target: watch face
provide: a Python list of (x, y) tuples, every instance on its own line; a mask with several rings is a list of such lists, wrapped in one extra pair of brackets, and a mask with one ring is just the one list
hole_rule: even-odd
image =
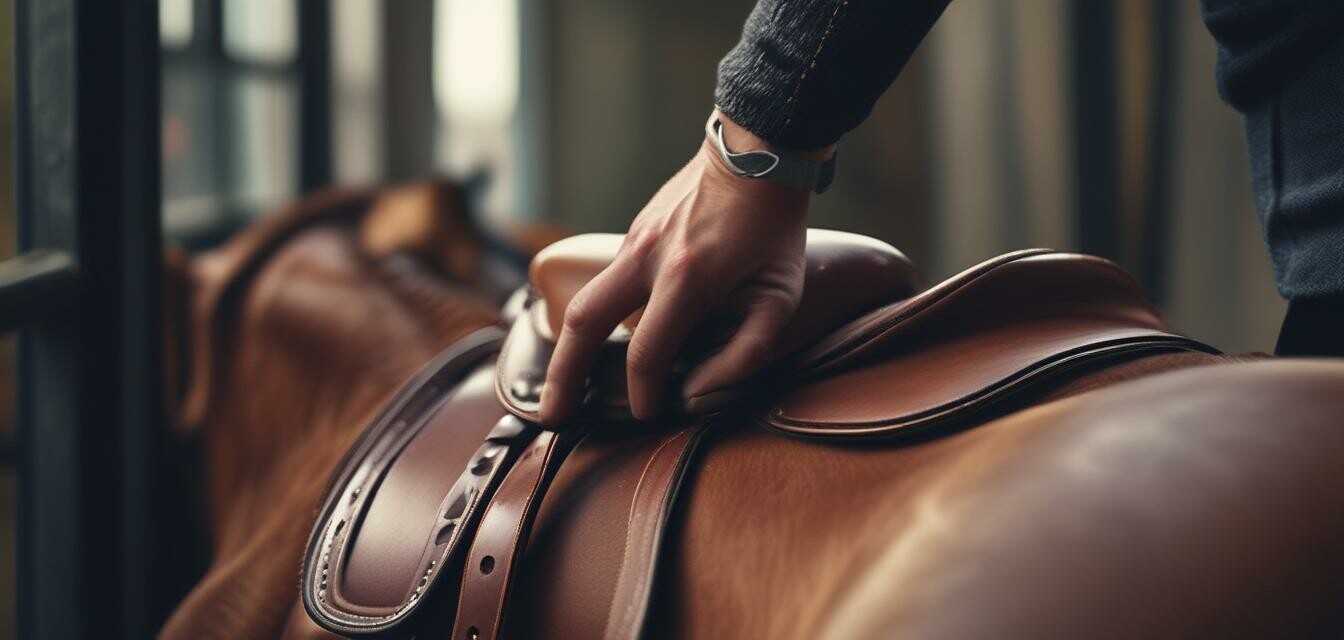
[(707, 123), (707, 134), (716, 146), (721, 158), (734, 174), (740, 177), (769, 179), (786, 185), (820, 193), (825, 192), (833, 180), (836, 154), (824, 162), (818, 162), (781, 156), (769, 151), (759, 150), (735, 152), (728, 149), (724, 140), (722, 121), (712, 117)]
[(772, 152), (758, 150), (736, 153), (728, 149), (723, 138), (723, 123), (716, 118), (711, 121), (712, 138), (716, 144), (722, 158), (735, 174), (744, 177), (758, 178), (765, 177), (779, 165), (780, 157)]
[(770, 152), (762, 151), (753, 151), (736, 154), (730, 154), (730, 161), (742, 174), (748, 177), (766, 177), (779, 165), (780, 157)]

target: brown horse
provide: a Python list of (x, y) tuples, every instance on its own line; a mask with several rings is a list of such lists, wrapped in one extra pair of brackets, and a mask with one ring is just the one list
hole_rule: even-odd
[[(1151, 637), (1338, 634), (1342, 623), (1336, 595), (1344, 582), (1344, 471), (1334, 462), (1344, 442), (1344, 365), (1332, 362), (1253, 362), (1187, 350), (1106, 360), (1051, 380), (1015, 403), (978, 414), (951, 430), (893, 442), (791, 438), (731, 410), (715, 421), (688, 473), (663, 550), (645, 634), (674, 637)], [(183, 329), (181, 422), (203, 438), (213, 563), (164, 629), (163, 637), (303, 637), (323, 635), (300, 606), (299, 574), (304, 548), (330, 478), (361, 431), (401, 383), (444, 348), (499, 319), (479, 282), (480, 238), (459, 214), (453, 189), (440, 185), (384, 194), (319, 195), (192, 264), (177, 281), (188, 311)], [(509, 636), (600, 636), (612, 618), (617, 576), (631, 549), (624, 527), (651, 449), (670, 440), (658, 431), (594, 429), (571, 454), (544, 496), (503, 620)], [(906, 376), (883, 384), (892, 394), (911, 387)]]
[(494, 304), (479, 284), (483, 239), (463, 214), (461, 195), (451, 184), (417, 185), (382, 193), (334, 192), (315, 195), (244, 232), (224, 247), (178, 265), (170, 277), (170, 295), (182, 314), (168, 322), (174, 330), (177, 359), (169, 365), (184, 382), (175, 409), (180, 427), (196, 432), (202, 444), (212, 562), (206, 575), (181, 604), (162, 632), (163, 637), (281, 637), (296, 602), (298, 562), (315, 510), (333, 468), (381, 402), (422, 363), (466, 333), (498, 321)]

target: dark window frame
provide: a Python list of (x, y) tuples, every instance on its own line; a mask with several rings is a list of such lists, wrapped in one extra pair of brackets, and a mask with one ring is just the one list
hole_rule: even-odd
[[(17, 0), (15, 7), (15, 203), (19, 257), (0, 263), (0, 332), (19, 331), (17, 431), (7, 459), (18, 468), (17, 633), (19, 637), (152, 637), (194, 579), (201, 560), (194, 530), (183, 526), (190, 486), (164, 422), (161, 331), (162, 301), (161, 77), (158, 5), (152, 0), (118, 3), (101, 0)], [(328, 96), (328, 0), (299, 0), (300, 191), (324, 185), (330, 178)], [(220, 0), (198, 0), (198, 6), (220, 6)]]

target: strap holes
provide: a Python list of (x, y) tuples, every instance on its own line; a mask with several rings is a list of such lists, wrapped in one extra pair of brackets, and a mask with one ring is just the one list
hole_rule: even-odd
[(493, 557), (488, 554), (481, 559), (480, 566), (480, 570), (483, 575), (488, 575), (494, 570), (495, 561)]
[(468, 628), (467, 632), (467, 636), (468, 640), (479, 640), (480, 634), (478, 629), (474, 626)]

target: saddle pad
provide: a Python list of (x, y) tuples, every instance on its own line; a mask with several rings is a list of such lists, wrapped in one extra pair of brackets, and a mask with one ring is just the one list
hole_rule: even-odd
[(1044, 250), (1030, 250), (1006, 254), (970, 269), (914, 297), (874, 311), (853, 321), (800, 353), (777, 374), (775, 399), (763, 419), (770, 427), (812, 436), (880, 436), (953, 421), (1024, 391), (1045, 377), (1102, 359), (1163, 350), (1183, 350), (1217, 353), (1216, 349), (1174, 333), (1145, 300), (1136, 283), (1115, 264), (1097, 257)]

